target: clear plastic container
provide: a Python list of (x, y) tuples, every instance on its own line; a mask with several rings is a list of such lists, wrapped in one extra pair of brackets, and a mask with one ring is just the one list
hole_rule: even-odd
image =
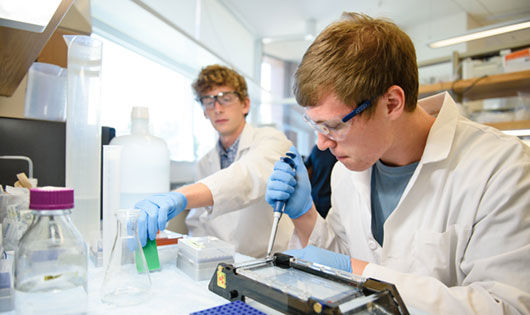
[[(13, 279), (12, 267), (13, 259), (12, 255), (8, 255), (4, 250), (2, 236), (0, 232), (0, 312), (4, 312), (11, 311), (14, 307), (14, 297), (13, 284), (12, 277)], [(0, 230), (2, 226), (0, 223)]]
[(89, 36), (73, 35), (64, 35), (68, 47), (67, 88), (66, 152), (65, 161), (65, 185), (74, 189), (76, 193), (75, 198), (75, 210), (72, 214), (72, 219), (85, 239), (89, 239), (93, 232), (99, 231), (100, 216), (101, 158), (101, 124), (100, 120), (101, 104), (101, 86), (102, 42)]
[(25, 188), (15, 188), (10, 189), (10, 193), (0, 194), (0, 222), (2, 225), (3, 246), (6, 251), (15, 251), (17, 247), (18, 242), (31, 223), (33, 217), (30, 210), (28, 209), (29, 205), (29, 191)]
[(203, 237), (188, 237), (178, 241), (179, 252), (186, 256), (196, 263), (201, 263), (216, 260), (224, 259), (230, 257), (232, 258), (235, 253), (235, 246), (229, 243), (212, 236), (207, 236)]
[(233, 256), (217, 260), (210, 261), (201, 263), (197, 263), (188, 257), (184, 255), (180, 252), (178, 252), (177, 257), (177, 267), (183, 271), (194, 280), (197, 281), (209, 280), (212, 276), (216, 270), (217, 266), (220, 262), (228, 263), (230, 264), (234, 262)]
[(170, 166), (169, 151), (166, 142), (162, 139), (151, 135), (149, 131), (149, 115), (147, 107), (133, 107), (131, 114), (131, 134), (120, 136), (113, 138), (110, 145), (122, 145), (120, 165), (121, 163), (120, 186), (120, 208), (133, 208), (136, 203), (156, 193), (165, 193), (169, 191), (170, 187)]
[(29, 69), (28, 74), (28, 78), (26, 92), (24, 117), (29, 118), (58, 121), (65, 121), (66, 117), (66, 87), (67, 73), (66, 69), (52, 64), (35, 62)]
[(234, 263), (235, 246), (231, 244), (212, 236), (207, 236), (205, 237), (192, 237), (181, 239), (179, 240), (178, 245), (179, 251), (177, 257), (177, 267), (179, 268), (195, 280), (199, 281), (209, 279), (212, 275), (219, 262)]
[(87, 311), (87, 247), (80, 233), (74, 225), (70, 217), (71, 211), (74, 205), (74, 190), (69, 188), (47, 187), (30, 189), (30, 207), (33, 211), (34, 218), (32, 223), (21, 239), (15, 257), (15, 306), (17, 314), (62, 314), (83, 313)]

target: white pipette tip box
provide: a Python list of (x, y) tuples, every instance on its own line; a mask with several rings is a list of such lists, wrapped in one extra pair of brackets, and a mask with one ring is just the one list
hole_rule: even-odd
[(215, 271), (218, 264), (222, 262), (230, 264), (234, 262), (235, 246), (229, 243), (212, 236), (206, 236), (204, 237), (191, 237), (180, 239), (178, 243), (179, 250), (177, 256), (177, 267), (183, 271), (193, 279), (197, 281), (209, 280)]

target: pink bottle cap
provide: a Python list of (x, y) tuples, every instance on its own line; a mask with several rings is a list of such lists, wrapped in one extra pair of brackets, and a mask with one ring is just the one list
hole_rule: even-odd
[(30, 201), (29, 208), (35, 210), (67, 209), (72, 209), (74, 206), (74, 190), (71, 188), (56, 187), (49, 186), (45, 187), (34, 188), (30, 189)]

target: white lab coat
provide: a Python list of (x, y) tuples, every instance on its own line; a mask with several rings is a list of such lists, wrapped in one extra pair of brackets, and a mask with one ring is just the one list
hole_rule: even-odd
[[(280, 131), (269, 127), (255, 128), (247, 123), (241, 135), (238, 149), (235, 160), (229, 167), (221, 170), (219, 154), (216, 148), (211, 149), (198, 163), (200, 182), (206, 185), (213, 194), (213, 206), (202, 208), (192, 209), (185, 220), (190, 235), (195, 236), (211, 235), (236, 245), (236, 251), (254, 257), (265, 257), (273, 220), (273, 209), (265, 200), (266, 185), (275, 163), (287, 152), (292, 144)], [(285, 251), (294, 228), (288, 216), (283, 216), (280, 222), (273, 252)]]
[(369, 262), (362, 275), (395, 284), (406, 304), (429, 313), (444, 314), (492, 314), (530, 312), (530, 148), (514, 137), (508, 136), (495, 129), (471, 121), (460, 115), (455, 103), (446, 92), (420, 101), (419, 105), (443, 105), (429, 133), (424, 153), (396, 208), (384, 224), (384, 240), (382, 248), (374, 239), (371, 232), (371, 214), (370, 191), (371, 169), (361, 172), (350, 171), (341, 163), (337, 163), (332, 174), (332, 208), (325, 220), (318, 218), (308, 244), (337, 251)]

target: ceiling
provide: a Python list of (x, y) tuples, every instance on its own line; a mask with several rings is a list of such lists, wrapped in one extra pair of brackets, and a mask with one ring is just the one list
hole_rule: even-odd
[[(347, 11), (361, 12), (376, 17), (388, 17), (405, 30), (409, 27), (427, 22), (432, 19), (464, 12), (468, 14), (469, 18), (478, 26), (485, 26), (518, 19), (530, 18), (530, 0), (524, 0), (379, 0), (269, 0), (265, 1), (257, 0), (221, 0), (225, 7), (230, 11), (253, 33), (259, 38), (265, 38), (264, 47), (264, 53), (284, 60), (297, 61), (310, 44), (310, 40), (304, 40), (304, 36), (310, 33), (316, 34), (331, 22), (339, 18), (342, 12)], [(448, 36), (459, 34), (448, 34)]]

